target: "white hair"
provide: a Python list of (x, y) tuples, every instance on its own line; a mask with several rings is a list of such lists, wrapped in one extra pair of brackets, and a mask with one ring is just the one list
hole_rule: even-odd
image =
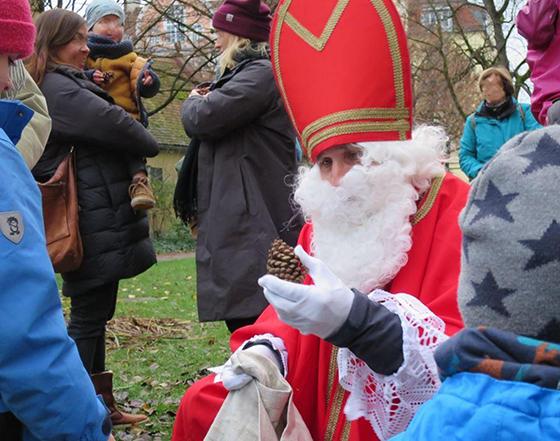
[(443, 175), (445, 171), (444, 163), (446, 159), (445, 150), (449, 138), (442, 127), (423, 125), (414, 129), (411, 140), (401, 141), (366, 142), (357, 143), (365, 150), (362, 159), (362, 164), (367, 166), (373, 163), (382, 163), (388, 160), (395, 160), (402, 167), (404, 175), (410, 179), (412, 184), (422, 193), (428, 189), (434, 177)]

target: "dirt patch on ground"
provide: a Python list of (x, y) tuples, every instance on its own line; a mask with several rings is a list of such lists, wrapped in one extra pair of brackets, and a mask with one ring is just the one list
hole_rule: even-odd
[(195, 257), (195, 252), (176, 252), (172, 253), (168, 253), (158, 254), (157, 256), (157, 260), (161, 262), (162, 261), (178, 260), (187, 258), (191, 258)]

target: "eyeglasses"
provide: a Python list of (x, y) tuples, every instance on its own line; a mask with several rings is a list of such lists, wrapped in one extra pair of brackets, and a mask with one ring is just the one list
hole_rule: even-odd
[(84, 36), (86, 35), (79, 33), (77, 33), (73, 36), (72, 41), (80, 44), (86, 44), (87, 42), (87, 36)]

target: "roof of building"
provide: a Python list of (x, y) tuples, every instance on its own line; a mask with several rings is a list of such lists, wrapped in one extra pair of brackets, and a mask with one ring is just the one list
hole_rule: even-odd
[[(162, 148), (178, 150), (185, 150), (190, 141), (184, 130), (181, 120), (181, 110), (182, 100), (176, 98), (160, 111), (149, 117), (149, 124), (148, 129), (156, 139)], [(163, 103), (167, 97), (159, 93), (157, 96), (149, 100), (145, 100), (145, 104), (149, 112)]]

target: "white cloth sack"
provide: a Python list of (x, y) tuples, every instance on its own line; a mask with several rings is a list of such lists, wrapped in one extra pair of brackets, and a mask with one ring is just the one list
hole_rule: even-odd
[(253, 377), (252, 381), (239, 390), (230, 391), (207, 434), (204, 441), (221, 441), (235, 439), (242, 441), (313, 441), (311, 436), (299, 412), (293, 403), (291, 387), (271, 360), (258, 354), (247, 351), (238, 351), (232, 355), (231, 360), (235, 368), (241, 369), (246, 373)]

